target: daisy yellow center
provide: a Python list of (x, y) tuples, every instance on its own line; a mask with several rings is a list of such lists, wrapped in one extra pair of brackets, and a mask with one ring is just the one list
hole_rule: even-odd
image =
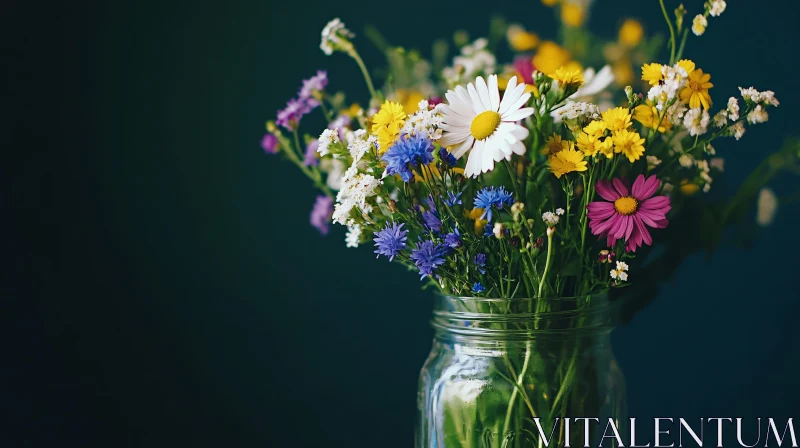
[(470, 131), (473, 137), (477, 140), (482, 140), (492, 135), (501, 122), (501, 117), (497, 112), (491, 111), (486, 111), (479, 114), (474, 118), (470, 126)]
[(621, 197), (615, 200), (614, 205), (615, 210), (620, 214), (627, 216), (635, 213), (637, 209), (638, 205), (637, 200), (629, 196), (624, 196), (626, 197)]
[(703, 90), (701, 85), (699, 82), (690, 79), (688, 83), (689, 88), (693, 91), (698, 92)]

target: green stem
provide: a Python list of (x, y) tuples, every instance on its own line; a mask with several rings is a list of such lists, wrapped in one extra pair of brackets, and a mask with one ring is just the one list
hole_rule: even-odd
[(539, 284), (537, 297), (540, 299), (542, 298), (542, 291), (547, 275), (549, 271), (551, 259), (552, 258), (553, 238), (554, 230), (548, 229), (547, 233), (548, 243), (548, 247), (545, 267)]
[(676, 47), (676, 43), (675, 32), (673, 26), (666, 9), (664, 4), (664, 0), (659, 0), (662, 11), (665, 19), (669, 28), (670, 34), (670, 42), (671, 52), (670, 61), (669, 65), (674, 65), (675, 61)]
[(363, 61), (360, 57), (355, 48), (353, 48), (348, 52), (352, 58), (356, 61), (364, 77), (366, 82), (372, 98), (376, 100), (381, 100), (377, 93), (375, 89), (370, 75)]

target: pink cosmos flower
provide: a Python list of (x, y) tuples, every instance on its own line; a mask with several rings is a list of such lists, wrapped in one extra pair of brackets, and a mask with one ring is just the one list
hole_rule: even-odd
[(647, 245), (652, 245), (652, 238), (647, 227), (658, 228), (665, 228), (668, 224), (665, 214), (671, 209), (669, 196), (653, 196), (661, 184), (654, 174), (646, 179), (643, 175), (638, 175), (631, 189), (623, 180), (616, 178), (612, 182), (600, 180), (594, 188), (600, 196), (608, 202), (597, 201), (591, 203), (587, 206), (590, 229), (594, 235), (606, 236), (608, 247), (613, 247), (617, 240), (624, 238), (626, 245), (626, 251), (635, 252), (637, 247), (642, 247), (643, 243)]

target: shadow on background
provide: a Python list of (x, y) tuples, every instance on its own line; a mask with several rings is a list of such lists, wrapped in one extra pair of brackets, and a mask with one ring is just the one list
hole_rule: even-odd
[[(551, 12), (535, 1), (507, 3), (451, 0), (380, 5), (370, 2), (281, 2), (139, 1), (52, 5), (12, 2), (4, 6), (7, 102), (11, 119), (2, 124), (13, 143), (4, 145), (2, 212), (3, 247), (2, 336), (0, 446), (294, 446), (411, 447), (417, 375), (430, 346), (430, 296), (419, 292), (417, 277), (372, 256), (370, 249), (345, 249), (340, 227), (323, 239), (306, 222), (315, 195), (305, 179), (288, 164), (264, 155), (258, 144), (266, 121), (294, 92), (302, 79), (326, 67), (333, 87), (366, 96), (356, 67), (344, 56), (325, 57), (318, 49), (319, 30), (335, 15), (359, 32), (368, 22), (379, 26), (393, 44), (421, 47), (462, 27), (477, 37), (495, 12), (519, 20), (543, 36), (556, 37)], [(614, 332), (616, 352), (628, 379), (630, 414), (637, 417), (798, 417), (798, 360), (797, 204), (779, 210), (776, 223), (757, 238), (754, 248), (721, 250), (709, 262), (699, 255), (685, 264), (659, 298), (631, 324)], [(735, 1), (702, 39), (692, 38), (687, 55), (712, 74), (717, 102), (737, 93), (737, 84), (775, 90), (782, 103), (767, 125), (752, 128), (738, 145), (728, 140), (716, 146), (726, 160), (728, 181), (714, 189), (730, 194), (747, 173), (787, 136), (800, 134), (792, 118), (800, 104), (795, 78), (798, 31), (790, 1), (755, 2)], [(597, 0), (591, 28), (611, 37), (624, 16), (641, 18), (649, 32), (665, 30), (656, 1), (629, 2)], [(381, 56), (365, 39), (358, 41), (368, 65), (382, 64)], [(779, 195), (797, 191), (794, 179), (784, 176), (773, 186)], [(408, 6), (407, 13), (383, 9)]]

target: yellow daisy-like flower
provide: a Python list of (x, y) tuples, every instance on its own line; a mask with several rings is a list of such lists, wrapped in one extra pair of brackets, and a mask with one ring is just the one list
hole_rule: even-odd
[(541, 154), (546, 155), (552, 155), (557, 153), (563, 150), (569, 149), (571, 145), (571, 142), (562, 139), (559, 135), (554, 133), (553, 135), (546, 140), (544, 148), (541, 150)]
[(349, 108), (340, 110), (340, 114), (347, 115), (351, 118), (355, 118), (359, 113), (362, 109), (360, 105), (357, 103), (353, 103)]
[(529, 32), (520, 26), (510, 26), (506, 35), (511, 48), (518, 52), (529, 51), (535, 48), (539, 42), (539, 38), (535, 33)]
[(571, 27), (578, 27), (582, 26), (585, 20), (585, 8), (578, 4), (566, 2), (561, 5), (561, 19), (564, 24)]
[(479, 235), (482, 235), (484, 232), (484, 228), (489, 221), (485, 219), (481, 219), (484, 213), (484, 208), (475, 208), (471, 210), (465, 210), (465, 214), (468, 219), (474, 220), (474, 232)]
[(659, 132), (663, 133), (671, 129), (672, 124), (669, 120), (660, 118), (660, 113), (653, 102), (647, 100), (645, 104), (641, 104), (634, 109), (633, 118), (647, 128), (655, 129)]
[(558, 178), (565, 174), (572, 172), (577, 172), (586, 171), (588, 168), (585, 159), (585, 154), (581, 151), (570, 148), (562, 151), (554, 155), (549, 157), (550, 167), (550, 171)]
[(601, 120), (597, 120), (599, 121), (594, 121), (588, 124), (583, 130), (585, 133), (595, 137), (599, 137), (603, 136), (608, 128), (605, 122)]
[(615, 132), (627, 129), (631, 126), (631, 116), (627, 108), (623, 107), (617, 107), (606, 111), (601, 114), (602, 119), (608, 130)]
[(689, 75), (686, 87), (680, 93), (681, 100), (688, 103), (690, 108), (697, 108), (701, 106), (706, 110), (710, 108), (712, 103), (708, 90), (714, 86), (710, 81), (711, 75), (703, 73), (702, 69), (696, 69)]
[(575, 88), (579, 87), (583, 84), (584, 80), (582, 72), (580, 69), (574, 69), (561, 66), (551, 76), (551, 78), (559, 82), (559, 85), (566, 89), (567, 87), (571, 88)]
[(406, 115), (401, 104), (396, 102), (391, 102), (387, 100), (383, 104), (379, 112), (374, 115), (372, 119), (372, 133), (378, 137), (379, 147), (379, 153), (383, 153), (391, 147), (405, 122)]
[(645, 139), (640, 136), (638, 132), (635, 131), (621, 130), (612, 136), (615, 153), (621, 153), (626, 156), (631, 163), (640, 158), (644, 153), (644, 145)]
[(689, 75), (694, 71), (696, 67), (694, 62), (690, 60), (686, 59), (682, 59), (675, 65), (677, 65), (682, 68), (686, 71), (687, 75)]
[(575, 144), (579, 150), (580, 150), (587, 156), (594, 156), (599, 152), (601, 152), (610, 158), (613, 154), (613, 144), (610, 138), (602, 140), (595, 136), (582, 132), (577, 136)]
[(650, 64), (644, 64), (642, 67), (642, 74), (641, 79), (648, 82), (652, 86), (658, 85), (663, 79), (662, 68), (664, 67), (660, 64), (656, 63), (652, 63)]
[(536, 70), (548, 75), (554, 72), (559, 68), (565, 65), (570, 61), (571, 55), (568, 51), (564, 49), (554, 42), (550, 41), (545, 41), (540, 44), (537, 52), (532, 61)]
[(614, 80), (617, 85), (621, 86), (625, 86), (630, 85), (634, 77), (633, 67), (631, 62), (627, 58), (623, 58), (615, 62), (612, 67), (612, 71), (614, 75)]
[(624, 21), (619, 30), (618, 37), (619, 42), (623, 45), (630, 48), (637, 46), (641, 42), (644, 32), (643, 28), (640, 22), (634, 19), (628, 19)]

